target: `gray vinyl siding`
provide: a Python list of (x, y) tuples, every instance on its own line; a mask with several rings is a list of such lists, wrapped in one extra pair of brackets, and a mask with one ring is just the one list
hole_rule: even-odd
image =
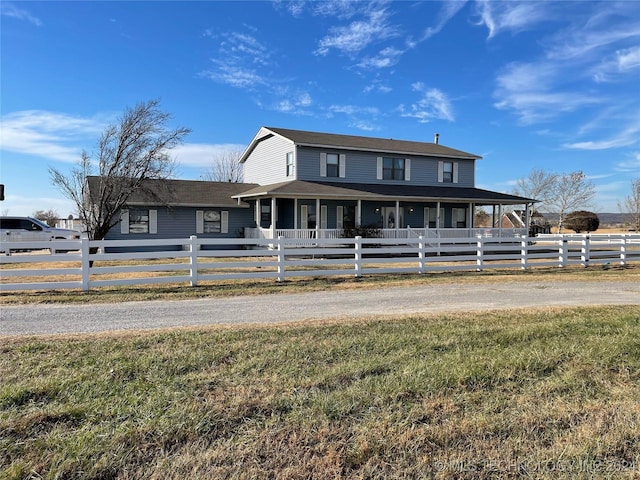
[[(297, 154), (297, 179), (309, 181), (326, 181), (344, 183), (374, 183), (397, 184), (424, 186), (433, 186), (442, 185), (438, 180), (438, 162), (447, 159), (387, 154), (379, 154), (366, 152), (348, 151), (337, 149), (323, 149), (298, 147)], [(410, 180), (381, 180), (377, 178), (377, 157), (396, 157), (410, 159)], [(336, 177), (324, 177), (320, 175), (320, 153), (330, 153), (345, 154), (346, 162), (346, 174), (344, 178)], [(451, 186), (462, 187), (475, 187), (474, 171), (475, 167), (474, 160), (450, 160), (458, 163), (458, 182)], [(258, 179), (252, 179), (256, 183), (272, 183), (262, 181)]]
[[(286, 156), (287, 152), (295, 151), (292, 143), (277, 136), (275, 136), (259, 142), (256, 147), (244, 164), (244, 181), (247, 183), (256, 183), (262, 185), (267, 185), (296, 179), (296, 176), (290, 177), (286, 177)], [(295, 154), (294, 156), (294, 164), (296, 163)], [(296, 172), (299, 171), (296, 164)]]
[[(163, 207), (148, 207), (148, 209), (157, 211), (157, 233), (131, 234), (122, 234), (119, 223), (112, 228), (104, 239), (109, 240), (126, 240), (167, 239), (176, 238), (183, 239), (195, 235), (201, 238), (234, 238), (243, 236), (239, 233), (242, 228), (255, 226), (254, 213), (253, 207), (249, 208), (207, 207), (175, 207), (171, 208)], [(196, 233), (196, 214), (197, 210), (216, 210), (228, 212), (228, 233)], [(135, 207), (146, 209), (147, 207)]]

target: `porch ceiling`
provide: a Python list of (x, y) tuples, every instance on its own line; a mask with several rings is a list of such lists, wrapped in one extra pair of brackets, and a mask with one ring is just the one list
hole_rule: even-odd
[(476, 188), (441, 186), (428, 186), (377, 184), (361, 184), (351, 183), (294, 181), (280, 183), (256, 187), (236, 195), (232, 198), (238, 198), (243, 200), (258, 197), (301, 198), (308, 199), (323, 198), (338, 199), (390, 201), (391, 200), (432, 202), (433, 201), (462, 201), (488, 205), (499, 204), (516, 205), (535, 202), (535, 200)]

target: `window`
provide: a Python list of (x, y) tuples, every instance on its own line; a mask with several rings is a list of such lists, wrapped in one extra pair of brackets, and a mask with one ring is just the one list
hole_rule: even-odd
[(445, 183), (453, 183), (453, 162), (443, 162), (443, 180), (441, 180)]
[(388, 180), (405, 180), (405, 158), (383, 158), (383, 179)]
[(452, 227), (457, 228), (466, 228), (466, 208), (452, 208)]
[(288, 152), (286, 155), (286, 175), (287, 177), (291, 177), (295, 175), (295, 168), (293, 152)]
[(458, 183), (458, 162), (442, 161), (438, 161), (438, 182), (443, 183)]
[(262, 202), (260, 207), (261, 217), (261, 224), (271, 225), (271, 207), (270, 203), (268, 204), (262, 204)]
[(220, 233), (222, 229), (221, 220), (221, 212), (214, 210), (208, 210), (204, 212), (204, 217), (203, 233)]
[(345, 178), (346, 174), (346, 154), (324, 153), (323, 151), (320, 155), (320, 176), (324, 177)]
[(355, 209), (356, 207), (352, 205), (347, 205), (343, 206), (337, 206), (337, 221), (336, 227), (339, 228), (351, 229), (355, 228), (355, 216), (356, 212)]
[(327, 177), (339, 177), (339, 154), (327, 154), (326, 159)]
[(129, 209), (129, 233), (134, 234), (149, 233), (149, 210), (143, 209)]
[[(195, 212), (196, 216), (196, 234), (213, 233), (228, 233), (228, 217), (229, 212), (224, 210), (198, 210)], [(153, 214), (152, 216), (152, 227), (153, 225)]]

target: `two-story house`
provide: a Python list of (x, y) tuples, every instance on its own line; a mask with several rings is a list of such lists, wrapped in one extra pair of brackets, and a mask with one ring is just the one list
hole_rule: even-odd
[[(166, 202), (153, 201), (160, 195), (138, 194), (129, 199), (127, 210), (123, 210), (119, 228), (113, 228), (106, 238), (128, 238), (132, 235), (150, 238), (182, 238), (192, 235), (208, 237), (232, 237), (240, 235), (271, 238), (277, 235), (299, 238), (339, 237), (344, 229), (359, 226), (376, 226), (388, 237), (405, 237), (409, 235), (467, 236), (477, 234), (472, 230), (474, 209), (479, 206), (492, 207), (494, 218), (500, 218), (503, 206), (518, 205), (526, 210), (536, 200), (475, 188), (475, 163), (482, 157), (440, 145), (436, 136), (434, 143), (322, 133), (267, 127), (262, 126), (240, 158), (246, 183), (230, 183), (182, 180), (167, 180), (155, 188), (150, 181), (150, 190), (165, 191)], [(90, 190), (100, 183), (99, 177), (89, 177)], [(509, 233), (526, 233), (526, 227)]]
[(416, 229), (468, 229), (473, 227), (473, 213), (476, 206), (524, 205), (525, 209), (535, 200), (475, 188), (475, 162), (482, 157), (440, 145), (437, 139), (432, 143), (321, 133), (266, 127), (262, 127), (240, 159), (244, 167), (245, 180), (260, 185), (233, 196), (254, 206), (255, 222), (259, 230), (269, 229), (286, 234), (283, 230), (328, 229), (341, 230), (346, 227), (373, 225), (385, 230)]

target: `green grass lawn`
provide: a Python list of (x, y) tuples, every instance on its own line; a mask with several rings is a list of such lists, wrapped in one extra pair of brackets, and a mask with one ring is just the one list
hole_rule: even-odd
[(121, 479), (146, 478), (278, 478), (289, 479), (382, 478), (640, 478), (640, 306), (569, 308), (387, 318), (269, 327), (226, 327), (105, 335), (0, 339), (0, 478), (16, 479), (35, 478)]

